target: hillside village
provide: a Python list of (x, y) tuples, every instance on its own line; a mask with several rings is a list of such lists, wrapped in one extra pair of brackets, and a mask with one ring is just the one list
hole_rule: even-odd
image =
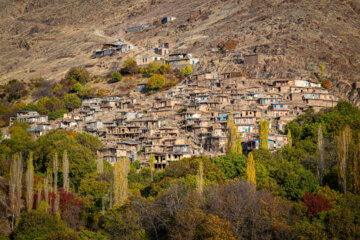
[[(217, 156), (225, 153), (225, 147), (227, 139), (227, 116), (232, 113), (238, 130), (241, 134), (244, 154), (259, 147), (258, 132), (260, 119), (267, 119), (270, 123), (270, 133), (268, 141), (269, 149), (273, 151), (287, 144), (287, 136), (283, 134), (286, 123), (292, 120), (310, 108), (317, 112), (322, 108), (335, 106), (339, 99), (328, 90), (322, 87), (320, 83), (299, 79), (254, 79), (245, 77), (239, 72), (220, 73), (214, 72), (193, 74), (169, 90), (157, 92), (151, 95), (147, 94), (146, 84), (139, 83), (135, 90), (123, 96), (109, 96), (101, 98), (89, 98), (82, 101), (81, 107), (67, 114), (61, 119), (49, 122), (47, 116), (42, 116), (35, 111), (26, 111), (18, 112), (17, 117), (10, 120), (25, 121), (31, 125), (30, 131), (36, 136), (40, 136), (52, 129), (61, 129), (77, 131), (86, 131), (99, 137), (105, 146), (97, 153), (113, 165), (119, 157), (127, 157), (132, 161), (139, 160), (142, 165), (146, 165), (151, 153), (156, 157), (155, 167), (162, 170), (169, 162), (179, 160), (185, 157), (201, 154), (211, 156)], [(181, 66), (191, 63), (187, 54), (171, 54), (169, 60), (176, 63), (172, 66)]]

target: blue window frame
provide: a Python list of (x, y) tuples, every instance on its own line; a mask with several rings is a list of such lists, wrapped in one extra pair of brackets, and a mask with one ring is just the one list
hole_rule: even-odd
[(265, 99), (264, 100), (263, 98), (262, 103), (265, 104)]
[(278, 108), (277, 107), (277, 105), (274, 105), (274, 109)]
[(275, 100), (275, 103), (278, 103), (278, 100)]
[(283, 108), (283, 105), (280, 105), (280, 108)]

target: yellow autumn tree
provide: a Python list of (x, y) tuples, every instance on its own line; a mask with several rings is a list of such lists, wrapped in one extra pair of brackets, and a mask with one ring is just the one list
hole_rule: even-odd
[(115, 205), (123, 205), (127, 199), (128, 195), (128, 174), (130, 170), (130, 161), (126, 158), (119, 158), (117, 162), (115, 163), (114, 168), (114, 178), (113, 182), (114, 190), (114, 201)]
[(269, 122), (267, 120), (263, 119), (261, 119), (260, 122), (259, 135), (259, 139), (260, 143), (259, 148), (264, 149), (268, 149), (268, 145), (269, 127)]
[(246, 173), (247, 181), (256, 185), (256, 180), (255, 163), (253, 158), (253, 154), (250, 152), (248, 156), (246, 168)]
[(288, 145), (291, 149), (292, 145), (292, 137), (290, 129), (288, 131), (288, 136), (287, 134), (288, 140)]
[(241, 133), (239, 133), (237, 134), (236, 145), (236, 153), (241, 154), (242, 154), (243, 150), (242, 148), (241, 141), (242, 140), (241, 137)]
[(151, 174), (151, 181), (153, 181), (153, 178), (155, 170), (155, 157), (152, 153), (149, 158), (149, 166)]
[[(237, 140), (237, 126), (235, 125), (233, 111), (231, 111), (227, 119), (227, 138), (226, 153), (237, 153), (238, 149)], [(240, 140), (240, 146), (241, 144), (241, 138)]]

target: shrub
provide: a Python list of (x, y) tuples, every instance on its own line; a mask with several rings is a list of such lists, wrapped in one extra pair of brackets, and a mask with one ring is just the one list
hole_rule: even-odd
[(165, 63), (163, 63), (160, 67), (159, 71), (160, 71), (161, 74), (169, 74), (172, 70), (170, 65)]
[(72, 90), (76, 92), (80, 92), (82, 88), (82, 85), (80, 83), (76, 83), (73, 87), (73, 89)]
[(166, 81), (165, 77), (159, 74), (156, 74), (149, 78), (149, 79), (146, 86), (148, 90), (149, 89), (152, 90), (161, 88), (165, 85)]
[(302, 202), (304, 203), (307, 208), (307, 214), (312, 217), (324, 211), (328, 211), (331, 210), (332, 206), (329, 200), (326, 199), (320, 194), (315, 195), (309, 192), (306, 192), (302, 198)]
[(49, 233), (56, 232), (67, 231), (68, 229), (63, 221), (58, 220), (56, 217), (48, 214), (39, 210), (36, 211), (24, 212), (17, 223), (16, 227), (11, 235), (11, 239), (28, 240), (38, 239), (42, 239), (46, 237)]
[(331, 82), (328, 80), (324, 80), (323, 82), (322, 80), (322, 85), (323, 87), (328, 89), (331, 88)]
[(114, 73), (113, 71), (112, 78), (112, 82), (117, 82), (122, 81), (122, 76), (119, 72), (115, 71)]

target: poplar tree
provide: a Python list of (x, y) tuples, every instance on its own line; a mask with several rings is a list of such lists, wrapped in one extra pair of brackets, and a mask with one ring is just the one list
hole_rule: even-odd
[(117, 162), (115, 163), (114, 168), (114, 201), (115, 205), (123, 205), (127, 199), (128, 195), (128, 175), (130, 168), (130, 163), (128, 159), (126, 158), (119, 158)]
[(317, 173), (320, 186), (324, 185), (323, 184), (324, 168), (324, 154), (323, 137), (322, 128), (321, 124), (319, 124), (318, 129), (318, 141), (317, 145), (318, 149), (318, 156), (319, 154), (318, 160)]
[(69, 162), (67, 152), (68, 151), (64, 150), (63, 157), (63, 189), (68, 192), (70, 191), (69, 176)]
[(54, 210), (56, 214), (59, 210), (59, 205), (60, 201), (58, 194), (57, 186), (58, 182), (58, 157), (57, 153), (54, 154), (53, 165), (53, 173), (54, 175), (53, 188), (55, 199), (55, 203)]
[(151, 174), (151, 181), (153, 181), (153, 178), (155, 170), (155, 157), (152, 153), (149, 158), (149, 166)]
[(44, 179), (44, 194), (45, 202), (50, 205), (49, 202), (49, 172), (47, 169), (46, 176)]
[(291, 149), (292, 145), (292, 137), (290, 129), (288, 129), (288, 137), (287, 135), (288, 139), (288, 145)]
[(37, 194), (36, 209), (38, 209), (40, 205), (42, 192), (41, 186), (40, 182), (38, 185)]
[(237, 134), (236, 145), (236, 153), (241, 154), (243, 153), (242, 144), (241, 146), (242, 141), (241, 143), (242, 138), (241, 137), (241, 133), (239, 133)]
[(31, 152), (30, 151), (27, 162), (26, 177), (26, 206), (28, 211), (30, 211), (33, 207), (33, 197), (34, 199), (33, 192), (33, 178), (34, 174), (33, 159), (33, 153)]
[(269, 127), (269, 122), (267, 120), (263, 119), (260, 120), (259, 138), (260, 143), (259, 144), (259, 148), (264, 149), (268, 149), (268, 145)]
[(355, 150), (354, 165), (354, 170), (353, 168), (354, 176), (354, 192), (355, 194), (359, 194), (360, 192), (360, 156), (360, 132), (358, 135), (356, 151)]
[(203, 162), (201, 159), (199, 162), (199, 168), (197, 176), (197, 188), (199, 196), (202, 197), (203, 191)]
[(15, 217), (19, 216), (20, 214), (21, 207), (22, 187), (22, 181), (23, 169), (22, 156), (20, 153), (14, 155), (12, 161), (11, 160), (10, 172), (9, 193), (10, 207), (12, 211), (12, 222), (11, 227), (13, 230), (15, 223)]
[(247, 181), (256, 185), (256, 180), (255, 163), (253, 158), (253, 154), (250, 152), (248, 156), (246, 168), (246, 173)]
[(99, 153), (98, 152), (97, 159), (97, 173), (98, 171), (101, 175), (103, 172), (103, 160), (102, 155), (101, 157)]
[(227, 123), (227, 138), (226, 153), (236, 153), (237, 151), (236, 138), (237, 140), (237, 128), (234, 121), (233, 111), (232, 110), (228, 116)]
[(340, 131), (338, 136), (337, 137), (337, 150), (338, 158), (337, 156), (338, 164), (338, 168), (339, 174), (338, 172), (339, 178), (338, 177), (339, 182), (339, 185), (341, 189), (342, 193), (346, 194), (347, 188), (346, 190), (347, 184), (346, 168), (347, 162), (349, 146), (351, 141), (351, 131), (349, 126), (347, 124), (344, 129)]

